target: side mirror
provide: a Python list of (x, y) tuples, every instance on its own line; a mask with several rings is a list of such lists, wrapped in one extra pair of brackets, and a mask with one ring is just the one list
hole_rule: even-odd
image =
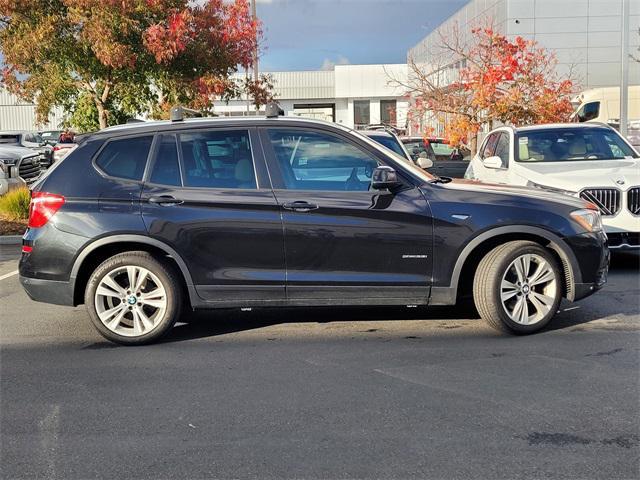
[(482, 163), (483, 163), (484, 167), (492, 169), (499, 169), (503, 168), (503, 166), (501, 158), (497, 156), (491, 156), (486, 158), (485, 158)]
[(398, 179), (396, 171), (392, 168), (388, 166), (380, 166), (373, 169), (371, 184), (371, 188), (377, 190), (382, 190), (387, 189), (391, 190), (402, 185), (402, 184)]
[(430, 159), (421, 156), (417, 158), (416, 162), (419, 167), (423, 169), (425, 169), (433, 167), (433, 161)]

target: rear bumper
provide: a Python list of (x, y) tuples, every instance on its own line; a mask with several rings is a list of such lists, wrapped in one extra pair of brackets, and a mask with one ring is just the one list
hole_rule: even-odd
[(39, 279), (27, 277), (20, 275), (20, 282), (26, 292), (31, 299), (39, 302), (69, 306), (73, 306), (73, 289), (71, 283), (66, 281), (60, 281)]

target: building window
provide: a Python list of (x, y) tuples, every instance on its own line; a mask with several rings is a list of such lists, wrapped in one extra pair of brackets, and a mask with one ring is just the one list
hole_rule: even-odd
[(355, 128), (361, 128), (370, 124), (370, 100), (356, 100), (353, 102), (354, 108), (354, 124)]
[(380, 100), (380, 113), (381, 123), (388, 125), (397, 126), (397, 121), (396, 100)]

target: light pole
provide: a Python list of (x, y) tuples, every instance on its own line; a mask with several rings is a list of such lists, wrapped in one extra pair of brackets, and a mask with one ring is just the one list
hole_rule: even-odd
[[(258, 56), (258, 41), (257, 30), (256, 35), (254, 52), (253, 57), (253, 79), (255, 84), (257, 85), (259, 75)], [(257, 24), (257, 15), (256, 0), (251, 0), (252, 16), (254, 24)], [(256, 112), (259, 110), (256, 104)]]
[(629, 0), (622, 0), (621, 45), (621, 69), (620, 92), (620, 125), (619, 130), (620, 134), (626, 137), (628, 132), (628, 99), (629, 65), (629, 24), (630, 4)]

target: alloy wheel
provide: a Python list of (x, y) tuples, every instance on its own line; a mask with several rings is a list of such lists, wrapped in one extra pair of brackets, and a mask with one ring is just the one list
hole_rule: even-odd
[(541, 256), (534, 254), (523, 254), (516, 258), (505, 271), (501, 282), (500, 295), (502, 306), (511, 320), (522, 325), (533, 325), (544, 319), (553, 307), (558, 293), (558, 281), (554, 270), (550, 263)]
[(130, 337), (135, 337), (147, 334), (156, 328), (165, 314), (167, 307), (167, 295), (164, 287), (158, 277), (149, 270), (142, 267), (129, 265), (116, 268), (107, 273), (101, 280), (95, 292), (95, 300), (96, 312), (101, 322), (111, 331), (117, 334)]

